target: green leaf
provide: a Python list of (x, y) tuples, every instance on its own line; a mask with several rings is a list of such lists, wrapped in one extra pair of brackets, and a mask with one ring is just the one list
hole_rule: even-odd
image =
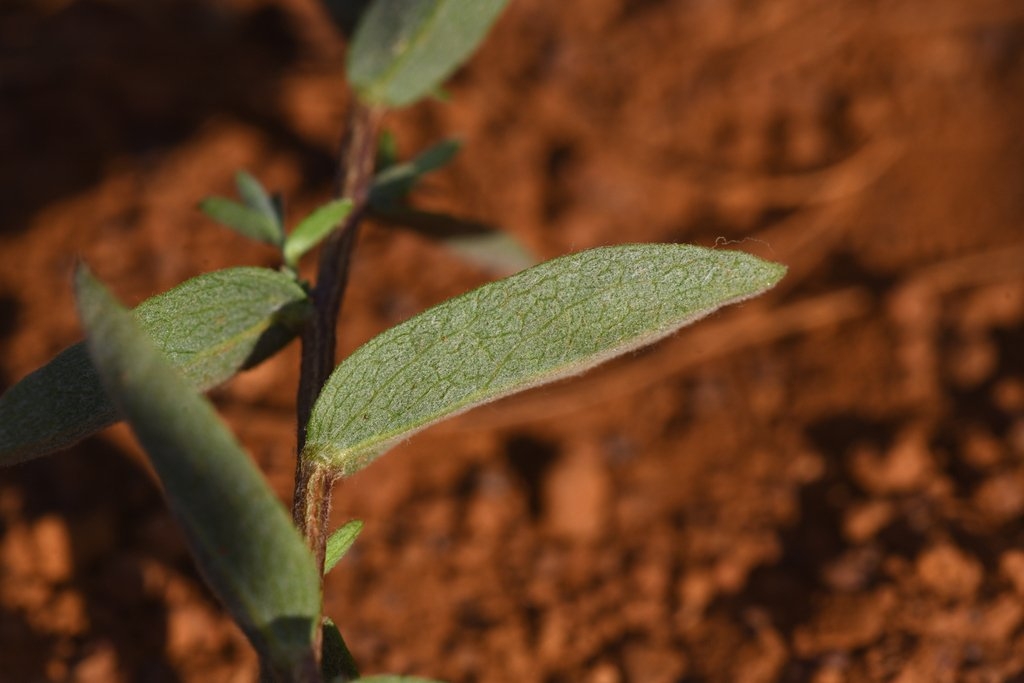
[(204, 199), (198, 207), (211, 218), (248, 238), (278, 246), (280, 246), (282, 238), (280, 226), (265, 215), (250, 207), (223, 197), (211, 197)]
[(274, 244), (280, 245), (284, 239), (283, 218), (275, 201), (267, 192), (259, 180), (245, 171), (237, 171), (235, 178), (236, 186), (240, 195), (247, 206), (266, 218), (274, 227)]
[(432, 92), (470, 56), (504, 8), (508, 0), (375, 0), (361, 17), (349, 49), (347, 69), (349, 80), (366, 103), (398, 107), (407, 105)]
[(353, 204), (350, 199), (337, 199), (321, 206), (315, 210), (300, 223), (287, 238), (284, 245), (284, 258), (287, 265), (294, 267), (301, 256), (314, 247), (330, 233), (332, 229), (339, 225), (352, 210)]
[(283, 218), (278, 203), (266, 191), (262, 184), (252, 175), (244, 171), (238, 171), (235, 176), (236, 186), (244, 204), (222, 197), (210, 197), (200, 202), (200, 209), (210, 217), (245, 236), (255, 240), (264, 242), (280, 247), (284, 241)]
[(307, 669), (315, 660), (312, 645), (319, 622), (320, 602), (319, 579), (314, 560), (283, 507), (242, 448), (219, 419), (211, 404), (196, 392), (191, 382), (177, 372), (133, 318), (83, 266), (75, 273), (79, 312), (86, 332), (88, 349), (103, 385), (145, 449), (161, 481), (170, 508), (184, 532), (200, 572), (272, 669), (287, 676)]
[(372, 217), (402, 227), (439, 242), (464, 260), (500, 275), (508, 275), (536, 264), (537, 260), (513, 235), (481, 223), (448, 215), (398, 207), (387, 209), (373, 209)]
[[(198, 389), (207, 390), (276, 353), (294, 337), (311, 309), (306, 293), (291, 277), (268, 269), (245, 267), (212, 272), (192, 279), (164, 293), (146, 300), (135, 309), (136, 320), (168, 358)], [(0, 465), (11, 465), (67, 447), (119, 420), (118, 413), (104, 392), (83, 343), (68, 348), (0, 396)]]
[(338, 529), (328, 538), (325, 556), (324, 575), (331, 571), (352, 546), (364, 526), (362, 520), (351, 520)]
[(375, 337), (342, 362), (331, 375), (314, 406), (307, 428), (307, 444), (302, 455), (323, 463), (343, 476), (360, 470), (393, 444), (437, 421), (501, 397), (583, 371), (613, 357), (651, 343), (725, 305), (755, 296), (773, 286), (785, 274), (785, 266), (762, 261), (746, 253), (680, 245), (632, 245), (595, 249), (547, 262), (443, 303)]
[(392, 132), (385, 130), (380, 133), (378, 141), (375, 163), (375, 167), (379, 172), (388, 168), (396, 164), (398, 157), (396, 139)]
[(427, 173), (438, 169), (446, 165), (451, 161), (461, 148), (460, 140), (449, 139), (434, 145), (421, 153), (411, 162), (417, 175), (421, 176)]
[(454, 158), (462, 144), (455, 140), (446, 140), (427, 149), (411, 161), (392, 165), (377, 174), (370, 191), (369, 202), (374, 209), (385, 209), (399, 204), (423, 176), (446, 165)]
[(325, 683), (331, 683), (336, 680), (347, 681), (358, 679), (359, 675), (357, 665), (346, 644), (338, 628), (330, 618), (324, 618), (322, 629), (323, 638), (321, 668)]
[(444, 245), (465, 261), (476, 264), (494, 272), (504, 275), (517, 272), (536, 264), (536, 260), (514, 236), (508, 233), (498, 231), (487, 234), (447, 238)]

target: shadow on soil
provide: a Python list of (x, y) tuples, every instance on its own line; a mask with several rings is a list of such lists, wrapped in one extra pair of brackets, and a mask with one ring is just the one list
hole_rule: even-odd
[(124, 160), (144, 164), (148, 155), (177, 146), (213, 117), (226, 116), (250, 123), (275, 145), (297, 155), (310, 182), (327, 181), (333, 176), (332, 150), (320, 149), (291, 130), (280, 109), (282, 77), (303, 57), (300, 39), (284, 10), (269, 4), (248, 12), (230, 13), (224, 6), (193, 0), (140, 2), (84, 0), (66, 5), (54, 13), (24, 2), (0, 18), (4, 79), (0, 86), (0, 148), (5, 149), (5, 163), (0, 166), (0, 181), (6, 199), (0, 217), (0, 231), (21, 231), (34, 212), (60, 198), (89, 188), (107, 174), (112, 162)]
[(4, 472), (4, 486), (23, 492), (21, 519), (31, 528), (44, 518), (54, 519), (65, 529), (70, 548), (48, 547), (44, 536), (34, 533), (37, 554), (70, 554), (69, 578), (35, 581), (35, 589), (49, 591), (48, 618), (73, 622), (77, 617), (62, 612), (61, 595), (75, 595), (83, 600), (87, 640), (83, 641), (72, 626), (67, 634), (40, 633), (17, 612), (0, 612), (4, 633), (23, 643), (17, 662), (20, 669), (11, 680), (49, 680), (52, 672), (45, 668), (59, 661), (72, 666), (98, 648), (113, 648), (122, 679), (173, 683), (179, 679), (167, 657), (167, 609), (162, 593), (146, 586), (145, 567), (156, 562), (202, 586), (154, 482), (125, 454), (101, 438), (91, 438), (68, 452), (35, 460)]

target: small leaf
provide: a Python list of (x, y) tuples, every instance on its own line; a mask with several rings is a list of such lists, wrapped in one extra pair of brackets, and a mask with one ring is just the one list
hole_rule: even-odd
[(104, 387), (146, 451), (162, 483), (169, 507), (183, 530), (199, 570), (271, 668), (284, 676), (307, 670), (315, 660), (312, 645), (320, 610), (319, 578), (314, 560), (278, 499), (206, 399), (196, 393), (190, 381), (178, 373), (131, 316), (83, 266), (76, 274), (76, 292), (89, 352)]
[(487, 234), (448, 238), (443, 244), (465, 261), (476, 264), (501, 275), (511, 274), (536, 264), (536, 260), (514, 236), (508, 233), (497, 231)]
[(282, 217), (274, 200), (267, 192), (261, 183), (253, 176), (245, 171), (238, 171), (235, 178), (237, 190), (248, 207), (256, 211), (274, 225), (274, 244), (280, 245), (284, 237)]
[(480, 266), (499, 275), (509, 275), (536, 264), (537, 260), (513, 235), (484, 224), (448, 215), (405, 208), (375, 209), (371, 212), (374, 218), (397, 225), (439, 242), (467, 262)]
[(504, 8), (508, 0), (375, 0), (362, 16), (349, 49), (347, 69), (349, 80), (366, 103), (398, 107), (407, 105), (432, 92), (470, 56)]
[(330, 618), (324, 618), (322, 628), (323, 638), (321, 668), (325, 683), (331, 683), (336, 680), (347, 681), (352, 681), (359, 678), (357, 665), (346, 644), (338, 628)]
[(284, 258), (287, 265), (295, 267), (300, 257), (314, 247), (348, 216), (354, 206), (350, 199), (338, 199), (329, 202), (316, 209), (299, 224), (288, 237), (284, 245)]
[(386, 130), (379, 135), (375, 164), (377, 171), (382, 171), (396, 164), (398, 156), (397, 151), (397, 145), (394, 134)]
[[(206, 390), (223, 382), (242, 369), (252, 367), (277, 352), (292, 339), (311, 310), (306, 293), (291, 277), (268, 269), (244, 267), (203, 274), (141, 303), (135, 310), (136, 320), (168, 358), (198, 389)], [(27, 376), (0, 397), (0, 465), (10, 465), (65, 448), (119, 420), (119, 416), (103, 390), (83, 343), (68, 348), (46, 365)]]
[(377, 174), (370, 191), (369, 203), (375, 209), (386, 209), (399, 204), (423, 176), (448, 164), (460, 149), (461, 143), (455, 140), (446, 140), (426, 150), (409, 162), (394, 164)]
[(253, 208), (223, 197), (211, 197), (204, 199), (198, 207), (211, 218), (220, 223), (251, 239), (279, 246), (281, 242), (281, 229), (277, 223)]
[(362, 530), (364, 523), (360, 520), (351, 520), (338, 529), (328, 538), (325, 556), (324, 571), (325, 575), (333, 569), (340, 560), (349, 550)]
[(331, 375), (313, 408), (302, 457), (322, 462), (342, 476), (358, 471), (395, 443), (437, 421), (501, 397), (583, 371), (613, 357), (651, 343), (725, 305), (755, 296), (772, 287), (785, 273), (785, 267), (743, 253), (681, 245), (632, 245), (595, 249), (547, 262), (443, 303), (375, 337), (342, 362)]
[(449, 139), (441, 142), (420, 153), (412, 162), (417, 175), (421, 176), (427, 173), (438, 169), (448, 164), (455, 156), (461, 148), (461, 141)]
[(273, 209), (281, 234), (280, 238), (283, 244), (284, 234), (284, 229), (285, 205), (284, 196), (280, 193), (274, 193), (270, 198), (272, 203)]

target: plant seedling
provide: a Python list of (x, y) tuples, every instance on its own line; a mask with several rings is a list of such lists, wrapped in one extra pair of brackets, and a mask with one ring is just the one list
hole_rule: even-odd
[[(410, 209), (405, 198), (422, 176), (450, 162), (459, 145), (444, 142), (410, 161), (400, 162), (380, 126), (382, 113), (430, 95), (469, 56), (501, 12), (506, 0), (374, 0), (360, 3), (363, 13), (350, 42), (347, 74), (355, 96), (346, 124), (339, 195), (286, 232), (282, 203), (245, 171), (236, 177), (240, 201), (211, 197), (200, 205), (209, 216), (244, 235), (279, 248), (282, 269), (235, 268), (199, 276), (127, 312), (83, 264), (75, 273), (75, 290), (86, 341), (68, 349), (0, 396), (0, 464), (10, 465), (60, 450), (120, 419), (126, 420), (151, 460), (199, 570), (259, 654), (262, 680), (301, 683), (348, 681), (430, 683), (422, 679), (382, 676), (361, 677), (336, 625), (322, 614), (322, 581), (357, 538), (363, 523), (353, 520), (331, 534), (327, 526), (331, 488), (336, 479), (352, 476), (401, 440), (442, 419), (525, 389), (584, 371), (608, 359), (656, 341), (723, 306), (758, 295), (778, 283), (786, 268), (743, 253), (672, 244), (627, 245), (594, 249), (545, 262), (445, 302), (375, 337), (334, 367), (335, 331), (354, 241), (362, 219), (371, 214), (447, 242), (478, 262), (516, 271), (528, 260), (523, 250), (486, 226)], [(303, 338), (298, 407), (298, 455), (293, 509), (290, 517), (201, 392), (268, 358), (299, 334)], [(297, 278), (298, 260), (320, 244), (318, 278), (312, 287)]]

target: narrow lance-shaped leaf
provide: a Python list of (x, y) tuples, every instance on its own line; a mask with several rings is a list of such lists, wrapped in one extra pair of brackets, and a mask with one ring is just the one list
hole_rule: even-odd
[(212, 406), (174, 369), (129, 314), (83, 267), (75, 275), (80, 316), (87, 333), (87, 347), (106, 391), (125, 417), (148, 455), (160, 479), (171, 510), (181, 526), (200, 571), (270, 667), (285, 676), (317, 669), (312, 645), (320, 614), (319, 578), (313, 558), (284, 509), (250, 459), (218, 417)]
[(785, 274), (785, 266), (760, 260), (748, 254), (683, 245), (632, 245), (595, 249), (547, 262), (443, 303), (368, 341), (335, 369), (314, 406), (307, 428), (307, 444), (301, 457), (316, 459), (344, 476), (359, 470), (396, 442), (434, 422), (497, 398), (583, 371), (606, 360), (655, 341), (725, 305), (755, 296), (773, 286)]
[(245, 204), (265, 217), (274, 224), (277, 243), (283, 238), (282, 218), (274, 201), (259, 180), (244, 170), (236, 173), (235, 180), (237, 189)]
[(451, 237), (443, 241), (445, 246), (465, 261), (477, 264), (493, 272), (503, 275), (514, 273), (536, 264), (536, 260), (524, 246), (511, 234), (499, 231), (492, 233)]
[[(198, 389), (205, 390), (223, 382), (242, 369), (256, 365), (279, 350), (294, 337), (311, 308), (305, 291), (290, 276), (267, 269), (244, 267), (204, 274), (143, 302), (133, 311), (139, 324), (169, 359)], [(64, 448), (118, 421), (118, 413), (105, 394), (83, 343), (68, 348), (46, 365), (27, 376), (0, 397), (0, 465), (11, 465)]]
[(472, 54), (506, 4), (508, 0), (375, 0), (361, 17), (349, 49), (347, 71), (349, 80), (366, 103), (391, 106), (405, 106), (432, 92)]
[(240, 203), (221, 197), (210, 197), (203, 200), (199, 208), (211, 218), (247, 237), (281, 247), (284, 240), (284, 233), (280, 215), (274, 201), (255, 177), (244, 171), (239, 171), (235, 178), (238, 191), (244, 202)]
[(410, 161), (391, 165), (377, 174), (371, 187), (369, 198), (370, 205), (377, 209), (388, 208), (400, 204), (423, 176), (448, 164), (458, 152), (461, 143), (454, 140), (448, 140), (427, 149)]
[(352, 681), (359, 678), (358, 668), (338, 628), (330, 618), (324, 618), (322, 629), (323, 634), (321, 667), (324, 683), (333, 683), (337, 681)]
[(407, 229), (440, 243), (465, 261), (482, 267), (498, 275), (508, 275), (538, 263), (532, 254), (511, 234), (481, 223), (449, 215), (402, 207), (387, 209), (372, 209), (371, 214), (375, 219)]
[(339, 199), (327, 203), (316, 209), (299, 224), (288, 237), (284, 245), (284, 260), (287, 265), (294, 267), (303, 254), (314, 247), (330, 233), (332, 229), (339, 225), (352, 210), (353, 204), (350, 199)]
[(263, 215), (249, 207), (245, 205), (223, 197), (210, 197), (205, 199), (200, 203), (199, 208), (212, 219), (248, 238), (274, 245), (280, 245), (280, 238), (278, 234), (278, 228)]
[(393, 133), (387, 130), (381, 132), (379, 136), (375, 161), (375, 169), (379, 172), (385, 170), (398, 162), (397, 142)]
[(351, 520), (331, 534), (327, 542), (325, 556), (324, 575), (331, 571), (352, 546), (364, 527), (362, 520)]

